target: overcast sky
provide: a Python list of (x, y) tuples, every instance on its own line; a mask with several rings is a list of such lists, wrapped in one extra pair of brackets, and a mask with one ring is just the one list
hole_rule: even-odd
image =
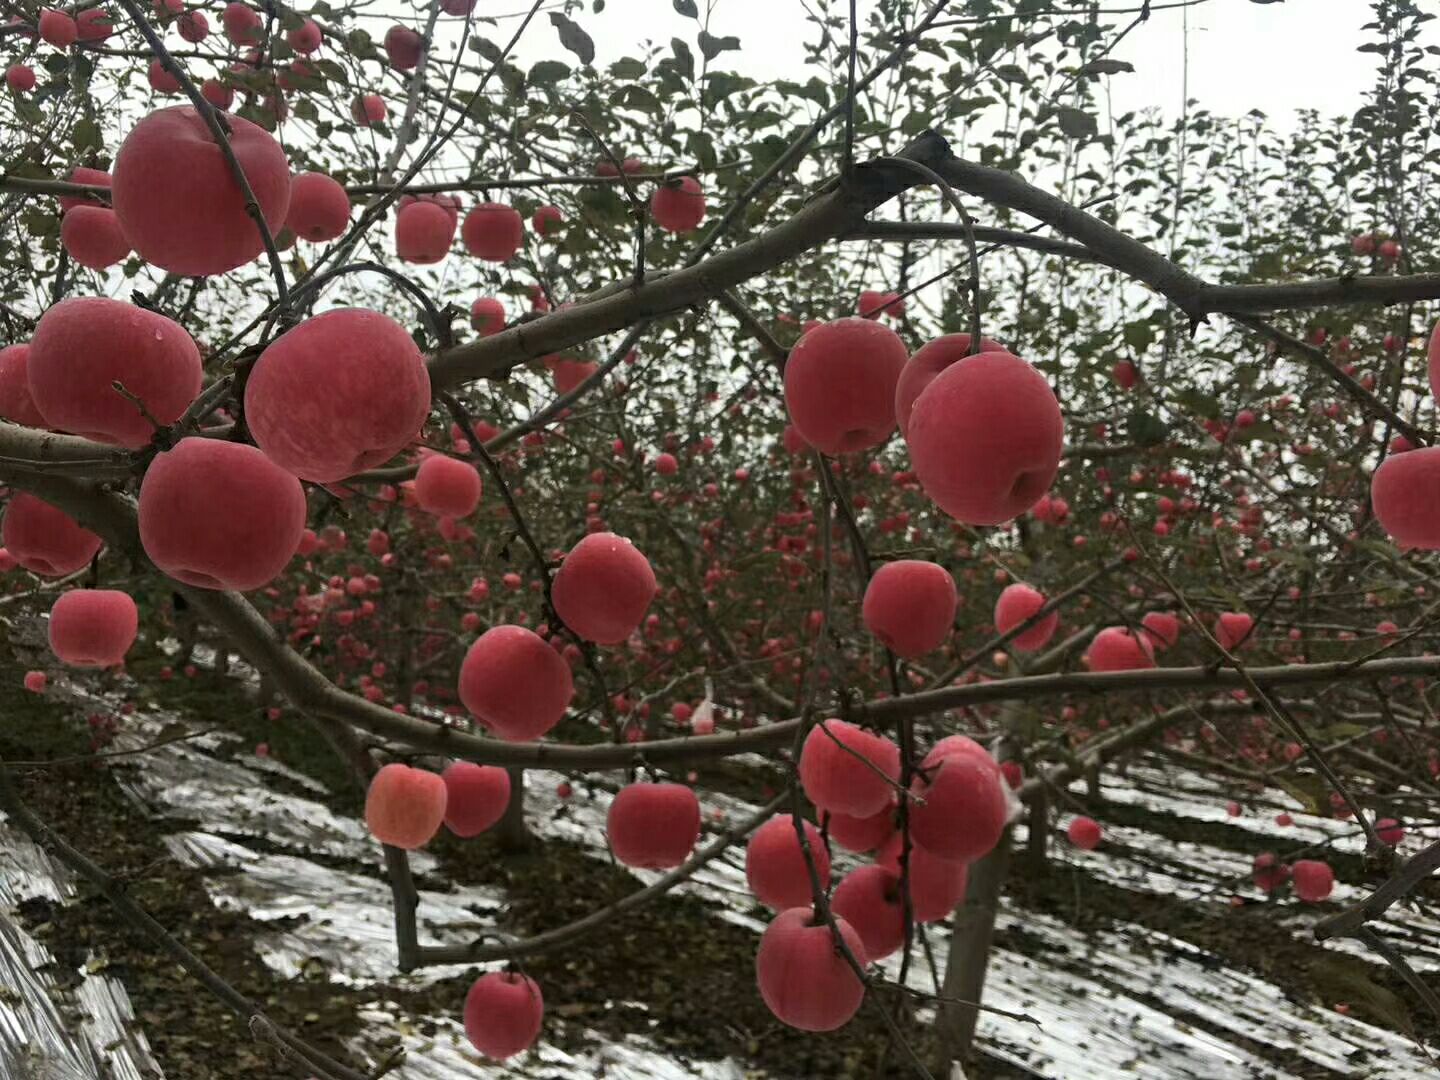
[[(1373, 79), (1375, 56), (1354, 51), (1363, 40), (1359, 29), (1371, 16), (1369, 0), (1291, 0), (1261, 5), (1247, 0), (1209, 0), (1190, 9), (1154, 11), (1149, 23), (1135, 29), (1111, 55), (1134, 64), (1136, 71), (1111, 80), (1115, 106), (1118, 112), (1152, 104), (1177, 113), (1182, 99), (1182, 64), (1188, 42), (1190, 95), (1219, 115), (1238, 115), (1258, 106), (1280, 124), (1289, 123), (1297, 107), (1315, 107), (1327, 114), (1352, 112)], [(801, 41), (816, 38), (799, 0), (716, 0), (710, 26), (711, 34), (739, 36), (741, 52), (724, 54), (727, 64), (744, 73), (767, 79), (796, 70), (803, 56)], [(664, 42), (677, 35), (694, 45), (697, 23), (674, 12), (671, 0), (608, 0), (603, 13), (577, 12), (576, 19), (597, 43), (597, 66), (640, 51), (640, 39)], [(548, 57), (568, 60), (547, 17), (539, 15), (517, 51), (527, 61)], [(517, 22), (507, 18), (491, 34), (497, 37), (511, 33)], [(1138, 0), (1105, 0), (1108, 8), (1138, 7)], [(507, 0), (501, 11), (525, 10), (524, 0)], [(1123, 27), (1132, 16), (1108, 16)], [(860, 0), (861, 14), (873, 4)]]

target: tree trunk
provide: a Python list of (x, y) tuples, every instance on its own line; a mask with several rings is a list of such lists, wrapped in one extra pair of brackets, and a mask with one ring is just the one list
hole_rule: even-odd
[(938, 1077), (950, 1076), (952, 1063), (970, 1057), (978, 1013), (975, 1007), (981, 1001), (997, 910), (1009, 861), (1010, 831), (1008, 827), (992, 852), (970, 866), (966, 897), (956, 911), (942, 989), (942, 998), (935, 1023), (937, 1051), (933, 1069)]
[(1085, 770), (1085, 779), (1088, 797), (1092, 801), (1100, 801), (1103, 797), (1101, 785), (1100, 767), (1098, 763), (1091, 763)]
[(1048, 859), (1049, 825), (1048, 815), (1049, 803), (1049, 791), (1042, 786), (1029, 804), (1027, 818), (1027, 841), (1025, 859), (1025, 867), (1027, 874), (1036, 876), (1044, 874)]
[(517, 852), (529, 849), (533, 844), (534, 838), (527, 825), (524, 812), (525, 794), (525, 771), (521, 769), (509, 769), (509, 774), (511, 785), (509, 802), (503, 815), (495, 827), (495, 834), (500, 850), (508, 852)]

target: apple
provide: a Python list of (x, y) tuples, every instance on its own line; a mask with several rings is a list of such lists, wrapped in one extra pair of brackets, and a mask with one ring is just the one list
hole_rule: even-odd
[(121, 664), (138, 634), (138, 612), (134, 600), (122, 590), (74, 589), (61, 595), (51, 608), (48, 631), (52, 651), (62, 662), (79, 667), (103, 668)]
[(675, 180), (667, 180), (658, 185), (651, 198), (651, 213), (655, 221), (662, 229), (677, 234), (690, 232), (696, 229), (705, 216), (706, 210), (705, 196), (699, 183), (693, 176), (685, 176)]
[(917, 478), (928, 496), (949, 515), (970, 525), (997, 525), (1008, 521), (1029, 509), (1048, 491), (1058, 470), (1064, 439), (1064, 424), (1059, 405), (1043, 375), (1020, 358), (1004, 352), (980, 352), (946, 367), (916, 398), (906, 439)]
[[(262, 235), (245, 208), (245, 199), (219, 146), (194, 108), (186, 104), (152, 112), (129, 131), (114, 162), (113, 205), (127, 238), (140, 257), (167, 271), (188, 276), (221, 275), (252, 260), (264, 250)], [(246, 119), (227, 115), (230, 148), (239, 162), (272, 235), (284, 224), (290, 196), (290, 172), (284, 149), (267, 131)]]
[(580, 638), (603, 645), (614, 645), (625, 641), (639, 626), (657, 592), (656, 578), (648, 560), (628, 539), (609, 532), (594, 532), (580, 540), (567, 555), (553, 579), (552, 598), (556, 613)]
[[(860, 1008), (866, 988), (837, 947), (831, 927), (819, 921), (809, 907), (796, 907), (778, 914), (762, 936), (756, 960), (757, 983), (762, 997), (770, 1011), (785, 1024), (803, 1031), (820, 1032), (835, 1030), (848, 1022)], [(862, 966), (868, 961), (860, 935), (844, 919), (835, 919), (835, 928), (851, 953)]]
[(301, 542), (307, 509), (304, 491), (296, 478), (248, 444), (190, 436), (156, 457), (144, 475), (139, 494), (139, 533), (146, 554), (164, 574), (196, 588), (246, 591), (265, 587), (283, 572)]
[(906, 347), (894, 331), (874, 321), (849, 316), (818, 326), (803, 335), (791, 351), (784, 372), (785, 403), (795, 427), (806, 442), (825, 453), (836, 454), (873, 448), (885, 442), (895, 428), (895, 390), (907, 357)]
[(544, 1015), (544, 1002), (540, 988), (534, 980), (518, 972), (491, 972), (480, 977), (471, 987), (466, 996), (463, 1013), (464, 1030), (471, 1045), (482, 1054), (493, 1060), (501, 1060), (515, 1056), (532, 1046), (538, 1037)]
[(863, 598), (862, 615), (866, 628), (889, 649), (905, 659), (921, 656), (942, 646), (952, 632), (957, 605), (956, 585), (950, 573), (936, 563), (919, 560), (898, 560), (883, 564), (872, 576)]
[(244, 412), (255, 441), (271, 460), (300, 478), (323, 483), (338, 481), (389, 460), (414, 440), (429, 413), (430, 379), (422, 355), (408, 332), (388, 316), (374, 310), (341, 308), (307, 319), (271, 343), (253, 366), (245, 389)]
[(689, 857), (698, 839), (700, 830), (700, 808), (693, 789), (681, 784), (636, 782), (626, 786), (617, 793), (608, 811), (606, 828), (611, 850), (618, 861), (633, 868), (654, 869), (670, 869), (682, 865)]
[(573, 679), (569, 665), (552, 646), (529, 629), (513, 624), (492, 627), (471, 644), (461, 665), (458, 695), (467, 709), (496, 736), (507, 741), (530, 741), (538, 738), (559, 723), (573, 695)]
[(382, 843), (406, 850), (415, 850), (427, 844), (438, 831), (446, 813), (447, 785), (441, 776), (429, 771), (392, 762), (377, 770), (368, 787), (365, 805), (365, 820), (372, 835)]
[[(776, 814), (754, 832), (747, 847), (745, 866), (747, 881), (752, 892), (760, 902), (777, 911), (809, 904), (813, 898), (808, 866), (797, 836), (792, 814)], [(802, 823), (822, 889), (828, 890), (830, 881), (830, 857), (820, 832), (811, 822)]]

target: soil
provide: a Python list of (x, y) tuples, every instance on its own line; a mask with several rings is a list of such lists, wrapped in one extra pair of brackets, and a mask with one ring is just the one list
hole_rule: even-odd
[[(807, 1035), (774, 1021), (753, 988), (754, 934), (721, 918), (716, 904), (670, 894), (578, 944), (526, 960), (523, 968), (546, 986), (564, 987), (547, 1016), (546, 1038), (565, 1049), (578, 1048), (594, 1031), (613, 1041), (639, 1033), (681, 1062), (732, 1057), (747, 1063), (750, 1077), (794, 1078), (911, 1076), (885, 1034), (878, 1003), (895, 1010), (894, 995), (873, 995), (860, 1015), (837, 1034)], [(274, 1021), (344, 1061), (344, 1043), (362, 1030), (356, 1009), (378, 997), (398, 1001), (416, 1015), (455, 1015), (473, 974), (416, 988), (332, 986), (318, 970), (296, 980), (281, 979), (261, 962), (253, 946), (258, 927), (244, 915), (219, 909), (207, 898), (206, 871), (182, 869), (166, 856), (163, 836), (187, 823), (150, 817), (116, 783), (117, 773), (145, 767), (142, 757), (19, 770), (19, 790), (36, 813), (125, 884), (133, 898), (227, 981), (262, 1006)], [(1393, 1030), (1439, 1035), (1433, 1019), (1405, 1007), (1412, 995), (1386, 970), (1311, 946), (1280, 925), (1271, 905), (1252, 903), (1233, 908), (1127, 891), (1053, 860), (1042, 873), (1021, 872), (1018, 858), (1006, 891), (1016, 901), (1088, 933), (1134, 922), (1205, 949), (1231, 966), (1252, 969), (1299, 1002), (1351, 1004), (1353, 1014)], [(217, 1080), (310, 1074), (249, 1034), (246, 1022), (203, 990), (136, 929), (123, 922), (105, 899), (82, 887), (80, 902), (62, 906), (31, 900), (21, 909), (25, 926), (55, 954), (60, 979), (98, 963), (124, 983), (154, 1053), (170, 1080)], [(504, 916), (509, 930), (526, 936), (564, 924), (639, 887), (633, 875), (551, 840), (518, 854), (502, 852), (492, 837), (461, 843), (442, 835), (430, 848), (453, 885), (501, 885), (512, 901)], [(332, 809), (352, 815), (360, 812), (360, 794), (317, 731), (292, 713), (271, 721), (249, 703), (235, 681), (206, 674), (155, 682), (161, 656), (133, 661), (142, 695), (201, 727), (220, 722), (245, 736), (228, 754), (266, 742), (277, 759), (326, 785)], [(87, 723), (72, 708), (21, 690), (21, 669), (0, 670), (0, 755), (9, 760), (53, 760), (89, 752)], [(1246, 844), (1241, 831), (1195, 825), (1133, 807), (1105, 806), (1106, 817), (1174, 838)], [(708, 771), (701, 783), (755, 800), (769, 779), (733, 765)], [(1272, 1046), (1256, 1043), (1249, 1048), (1297, 1077), (1339, 1080), (1339, 1075)], [(1041, 939), (1017, 928), (998, 933), (997, 944), (1054, 963), (1066, 961), (1046, 954)], [(967, 1073), (974, 1080), (1006, 1080), (1031, 1074), (983, 1057)], [(903, 1025), (923, 1057), (927, 1033), (908, 1018)], [(1176, 1014), (1176, 1022), (1204, 1029), (1203, 1018)]]

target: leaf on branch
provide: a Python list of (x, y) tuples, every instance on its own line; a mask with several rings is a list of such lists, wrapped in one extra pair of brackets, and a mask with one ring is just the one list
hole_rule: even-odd
[(703, 30), (699, 33), (698, 40), (702, 53), (707, 61), (712, 60), (723, 51), (732, 51), (740, 49), (740, 40), (736, 36), (716, 37)]
[(698, 19), (698, 8), (694, 0), (673, 0), (673, 4), (675, 11), (681, 15), (694, 19)]
[(566, 64), (556, 61), (540, 61), (531, 68), (528, 78), (531, 84), (538, 86), (554, 85), (570, 74), (570, 68)]
[(1022, 68), (1014, 64), (1006, 64), (995, 69), (995, 74), (1004, 81), (1014, 84), (1022, 84), (1029, 82), (1029, 77)]
[(610, 65), (610, 73), (616, 78), (620, 79), (633, 80), (641, 78), (647, 71), (646, 65), (642, 61), (628, 57), (624, 57)]
[(676, 67), (687, 81), (694, 82), (695, 70), (693, 54), (686, 43), (678, 38), (672, 38), (672, 49), (675, 55)]
[(1062, 132), (1071, 138), (1086, 138), (1093, 137), (1098, 134), (1098, 126), (1094, 117), (1085, 111), (1069, 107), (1062, 107), (1056, 110), (1057, 119)]
[(1128, 62), (1107, 58), (1098, 58), (1087, 63), (1078, 70), (1080, 75), (1111, 75), (1135, 71), (1134, 66)]
[(559, 12), (550, 12), (550, 19), (557, 30), (562, 46), (577, 56), (583, 64), (588, 65), (594, 61), (595, 47), (592, 39), (578, 24)]

